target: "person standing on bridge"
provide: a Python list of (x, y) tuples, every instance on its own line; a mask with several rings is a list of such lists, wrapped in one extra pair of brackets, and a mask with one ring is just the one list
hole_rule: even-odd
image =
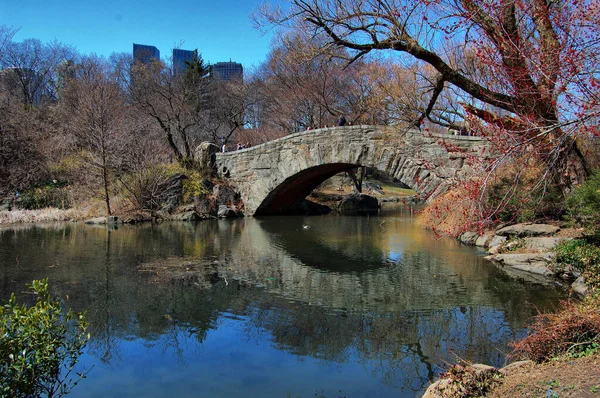
[(347, 122), (343, 114), (340, 114), (340, 115), (337, 121), (337, 126), (342, 126), (346, 125)]

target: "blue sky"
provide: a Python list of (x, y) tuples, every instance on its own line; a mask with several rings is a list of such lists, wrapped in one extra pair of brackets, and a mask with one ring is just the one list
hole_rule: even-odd
[(205, 60), (212, 63), (231, 60), (242, 63), (245, 69), (264, 61), (268, 51), (271, 35), (264, 36), (252, 27), (251, 14), (260, 4), (262, 0), (182, 0), (175, 2), (160, 0), (106, 0), (102, 1), (76, 0), (0, 0), (0, 24), (21, 28), (13, 40), (18, 41), (28, 38), (37, 38), (45, 42), (54, 40), (74, 46), (81, 53), (109, 56), (113, 52), (132, 52), (132, 43), (155, 45), (160, 50), (162, 59), (170, 56), (172, 48), (177, 47), (191, 50), (197, 48)]

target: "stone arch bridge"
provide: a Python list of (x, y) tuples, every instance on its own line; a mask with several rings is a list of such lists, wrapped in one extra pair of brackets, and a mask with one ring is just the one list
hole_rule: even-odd
[(246, 215), (284, 214), (311, 193), (314, 188), (335, 174), (361, 166), (371, 167), (387, 173), (415, 190), (420, 197), (428, 200), (444, 192), (455, 178), (472, 175), (475, 171), (466, 159), (475, 155), (479, 157), (489, 156), (486, 142), (478, 137), (425, 133), (415, 129), (401, 130), (396, 127), (360, 125), (318, 129), (294, 134), (253, 147), (233, 152), (217, 153), (214, 159), (214, 166), (219, 176), (230, 182), (241, 193)]

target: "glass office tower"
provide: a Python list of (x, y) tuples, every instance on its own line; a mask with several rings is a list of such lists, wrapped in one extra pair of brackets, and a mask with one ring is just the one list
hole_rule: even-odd
[(154, 46), (137, 44), (133, 43), (133, 54), (134, 62), (145, 64), (149, 63), (153, 60), (160, 60), (160, 51)]

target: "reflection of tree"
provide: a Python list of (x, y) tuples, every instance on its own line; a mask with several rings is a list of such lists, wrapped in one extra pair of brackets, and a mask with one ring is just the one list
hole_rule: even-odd
[(260, 306), (248, 313), (252, 322), (258, 327), (269, 331), (277, 347), (301, 356), (308, 356), (327, 361), (340, 362), (358, 361), (364, 365), (373, 364), (384, 380), (392, 385), (399, 380), (404, 380), (403, 389), (417, 392), (441, 370), (445, 361), (450, 362), (458, 357), (501, 366), (505, 358), (495, 347), (504, 347), (514, 336), (512, 329), (506, 328), (503, 313), (488, 307), (470, 308), (452, 308), (423, 312), (410, 311), (387, 314), (364, 314), (348, 311), (330, 311), (324, 308), (297, 303), (293, 305), (283, 302), (270, 300), (267, 306)]

